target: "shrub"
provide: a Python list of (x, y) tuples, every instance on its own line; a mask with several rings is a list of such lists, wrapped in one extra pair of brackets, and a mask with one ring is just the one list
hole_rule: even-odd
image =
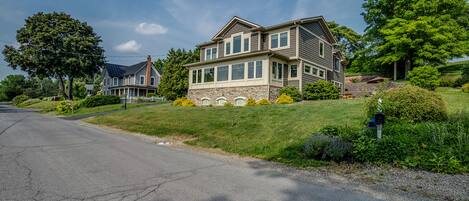
[(410, 71), (408, 76), (409, 80), (412, 85), (431, 90), (433, 90), (440, 85), (439, 76), (440, 78), (440, 72), (435, 68), (428, 66), (424, 66), (420, 67), (417, 67)]
[(289, 96), (285, 94), (281, 94), (276, 100), (276, 102), (275, 100), (276, 104), (289, 104), (293, 103), (293, 99)]
[(19, 104), (19, 106), (24, 107), (28, 106), (41, 102), (41, 100), (39, 99), (29, 99)]
[(343, 140), (338, 137), (335, 137), (319, 133), (318, 134), (314, 134), (305, 142), (304, 147), (304, 153), (306, 157), (311, 158), (324, 160), (325, 159), (330, 159), (336, 161), (340, 161), (347, 157), (351, 155), (352, 148), (352, 144)]
[(79, 104), (76, 104), (72, 101), (61, 101), (56, 107), (56, 112), (59, 114), (65, 114), (70, 113), (78, 109), (79, 108)]
[(246, 101), (246, 106), (255, 106), (256, 104), (256, 100), (252, 98), (248, 98), (247, 103)]
[(305, 99), (310, 100), (316, 100), (321, 99), (319, 100), (330, 99), (338, 99), (340, 95), (340, 89), (333, 84), (333, 83), (323, 80), (319, 80), (317, 81), (312, 83), (308, 83), (305, 88), (304, 90), (304, 94), (303, 95)]
[(195, 103), (191, 100), (186, 98), (187, 97), (181, 97), (183, 98), (178, 98), (174, 101), (173, 102), (173, 106), (177, 106), (190, 107), (195, 107)]
[(455, 87), (456, 85), (456, 80), (451, 79), (446, 77), (444, 77), (440, 79), (440, 85), (438, 86), (443, 87)]
[(298, 102), (302, 100), (302, 96), (299, 90), (295, 87), (288, 86), (286, 87), (281, 88), (279, 93), (281, 94), (285, 94), (291, 97), (296, 102)]
[(224, 104), (224, 107), (234, 107), (234, 105), (230, 102), (226, 101)]
[(455, 85), (457, 86), (461, 86), (465, 84), (465, 83), (469, 83), (469, 66), (468, 66), (464, 68), (462, 68), (462, 76), (457, 80), (456, 81)]
[(378, 99), (382, 97), (382, 109), (389, 121), (404, 121), (411, 122), (434, 121), (439, 121), (447, 119), (447, 110), (446, 105), (441, 96), (433, 92), (414, 86), (405, 86), (403, 87), (390, 89), (386, 91), (377, 94), (367, 101), (367, 113), (370, 118), (378, 111)]
[(469, 93), (469, 83), (467, 83), (463, 85), (461, 89), (463, 92), (468, 93)]
[(259, 100), (257, 104), (260, 105), (270, 105), (271, 104), (269, 100), (265, 99), (260, 99), (262, 100)]
[(12, 99), (12, 103), (15, 105), (18, 105), (28, 100), (29, 98), (30, 100), (30, 97), (26, 95), (22, 94), (24, 95), (19, 95), (15, 97)]
[(82, 106), (87, 107), (89, 108), (98, 106), (114, 104), (118, 104), (120, 103), (120, 99), (118, 96), (100, 95), (95, 95), (97, 96), (92, 96), (86, 97), (82, 103), (81, 102)]

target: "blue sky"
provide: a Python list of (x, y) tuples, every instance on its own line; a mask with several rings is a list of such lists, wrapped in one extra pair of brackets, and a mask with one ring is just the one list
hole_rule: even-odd
[[(127, 1), (105, 0), (55, 1), (49, 0), (16, 0), (12, 1), (0, 0), (0, 45), (3, 49), (4, 44), (11, 44), (16, 45), (15, 41), (16, 30), (23, 26), (25, 18), (38, 12), (65, 12), (80, 20), (85, 21), (93, 27), (96, 33), (102, 37), (106, 56), (108, 62), (122, 64), (131, 64), (145, 60), (145, 55), (153, 55), (153, 57), (163, 57), (170, 48), (178, 48), (193, 49), (195, 44), (207, 41), (226, 23), (230, 20), (232, 16), (236, 15), (261, 25), (267, 26), (298, 18), (322, 15), (328, 20), (332, 20), (352, 28), (361, 34), (366, 26), (361, 15), (363, 0), (241, 0), (231, 1), (209, 0), (151, 0)], [(0, 80), (9, 74), (14, 74), (20, 72), (11, 70), (0, 55)]]

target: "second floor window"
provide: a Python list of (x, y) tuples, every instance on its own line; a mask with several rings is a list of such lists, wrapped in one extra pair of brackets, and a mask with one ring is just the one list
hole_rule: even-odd
[(145, 79), (145, 77), (144, 76), (140, 76), (140, 82), (139, 80), (140, 85), (144, 85)]
[(338, 57), (334, 57), (334, 66), (333, 66), (335, 71), (340, 72), (340, 59)]
[(113, 78), (113, 86), (117, 86), (118, 84), (118, 78)]
[(249, 52), (250, 50), (250, 33), (236, 33), (238, 34), (233, 34), (230, 38), (226, 38), (225, 41), (225, 55), (240, 54), (240, 53)]
[(150, 80), (150, 85), (153, 86), (155, 85), (155, 77), (152, 76)]
[(205, 60), (209, 60), (216, 59), (217, 57), (217, 48), (215, 47), (211, 48), (208, 48), (204, 51), (206, 51), (205, 54)]
[(241, 35), (233, 37), (233, 54), (235, 54), (241, 52)]
[(319, 56), (324, 58), (324, 42), (320, 41), (319, 44)]
[(288, 33), (290, 32), (286, 31), (285, 32), (275, 33), (270, 35), (270, 48), (272, 49), (288, 47), (289, 43), (289, 38)]
[(227, 55), (231, 54), (230, 49), (231, 51), (231, 43), (229, 42), (228, 41), (225, 45), (225, 54)]

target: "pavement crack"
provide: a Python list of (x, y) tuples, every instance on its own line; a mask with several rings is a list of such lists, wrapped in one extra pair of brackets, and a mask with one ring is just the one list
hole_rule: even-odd
[(6, 131), (15, 125), (29, 117), (29, 115), (26, 115), (25, 117), (15, 121), (4, 129), (0, 131), (0, 135), (4, 134)]

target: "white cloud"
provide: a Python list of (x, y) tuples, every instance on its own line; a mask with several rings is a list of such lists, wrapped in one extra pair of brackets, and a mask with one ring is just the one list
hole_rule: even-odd
[(118, 45), (113, 48), (116, 50), (116, 51), (128, 53), (137, 52), (141, 49), (142, 45), (138, 43), (134, 40), (130, 40), (126, 42)]
[(138, 25), (135, 29), (135, 31), (141, 34), (148, 35), (165, 34), (168, 30), (167, 28), (161, 25), (153, 23), (148, 23), (144, 22), (139, 24)]

